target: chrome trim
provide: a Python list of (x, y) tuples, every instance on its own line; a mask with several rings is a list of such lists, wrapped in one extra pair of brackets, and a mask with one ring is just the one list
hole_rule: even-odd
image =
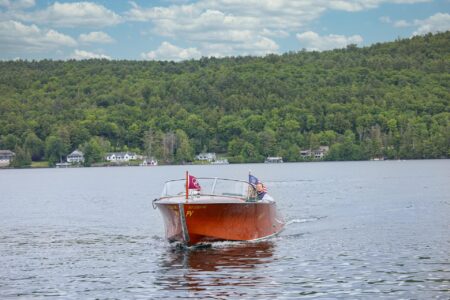
[[(247, 184), (249, 188), (253, 189), (255, 192), (255, 186), (254, 186), (247, 181), (241, 180), (231, 179), (216, 177), (197, 177), (198, 180), (214, 180), (213, 183), (211, 194), (198, 193), (200, 194), (198, 195), (205, 196), (225, 196), (223, 195), (218, 195), (214, 194), (215, 187), (218, 180), (224, 181), (237, 182)], [(178, 195), (166, 195), (167, 193), (167, 184), (173, 182), (181, 181), (185, 181), (185, 179), (176, 179), (174, 180), (169, 180), (164, 183), (163, 191), (159, 199), (170, 198), (180, 196)], [(247, 196), (243, 197), (244, 195), (235, 196), (229, 195), (225, 195), (227, 196), (235, 198), (243, 199), (248, 202), (250, 202), (249, 199), (249, 195), (247, 192)], [(190, 199), (195, 195), (189, 195)], [(184, 196), (184, 191), (183, 194)]]
[(218, 179), (216, 176), (214, 179), (213, 185), (211, 190), (211, 194), (214, 194), (215, 187)]
[(179, 206), (180, 220), (182, 228), (183, 240), (184, 238), (185, 243), (189, 243), (190, 240), (189, 235), (187, 228), (185, 216), (184, 209), (184, 205), (183, 203), (179, 203), (178, 206)]

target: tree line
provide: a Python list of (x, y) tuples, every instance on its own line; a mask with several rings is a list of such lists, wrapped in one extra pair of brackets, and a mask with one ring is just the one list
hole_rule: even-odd
[(15, 150), (18, 166), (44, 160), (53, 165), (76, 148), (85, 151), (88, 165), (101, 161), (107, 151), (133, 151), (155, 157), (164, 164), (192, 162), (196, 153), (204, 151), (222, 154), (232, 162), (261, 162), (268, 156), (281, 156), (287, 161), (298, 161), (304, 159), (299, 155), (301, 149), (316, 149), (322, 144), (330, 147), (326, 160), (359, 160), (381, 157), (393, 159), (448, 158), (450, 141), (449, 85), (450, 81), (450, 31), (357, 48), (354, 44), (342, 49), (320, 52), (300, 51), (262, 57), (203, 58), (175, 63), (168, 61), (111, 61), (107, 60), (61, 61), (0, 61), (0, 149)]

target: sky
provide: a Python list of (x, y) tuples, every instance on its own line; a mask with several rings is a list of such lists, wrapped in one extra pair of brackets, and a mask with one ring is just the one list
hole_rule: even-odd
[(321, 51), (345, 47), (351, 43), (361, 47), (380, 42), (392, 41), (396, 39), (450, 30), (450, 0), (231, 0), (186, 0), (132, 1), (110, 0), (75, 1), (61, 0), (57, 1), (41, 0), (0, 0), (0, 60), (10, 60), (23, 59), (32, 60), (51, 59), (56, 60), (102, 58), (116, 60), (162, 60), (179, 61), (204, 57), (251, 56), (264, 56), (271, 53), (280, 54), (291, 51)]

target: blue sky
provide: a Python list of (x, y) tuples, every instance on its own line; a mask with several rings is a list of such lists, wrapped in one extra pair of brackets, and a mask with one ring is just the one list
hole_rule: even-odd
[(342, 48), (349, 44), (361, 46), (434, 32), (450, 30), (450, 0), (336, 0), (332, 1), (316, 0), (208, 0), (113, 1), (99, 0), (94, 1), (0, 0), (0, 60), (25, 59), (80, 59), (97, 58), (143, 60), (171, 60), (176, 61), (214, 56), (218, 57), (248, 55), (264, 56), (270, 53), (281, 53), (304, 49), (321, 51), (336, 48)]

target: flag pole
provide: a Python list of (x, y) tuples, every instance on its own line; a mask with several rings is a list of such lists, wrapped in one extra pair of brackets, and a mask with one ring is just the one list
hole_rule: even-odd
[(186, 171), (186, 194), (185, 198), (186, 196), (186, 201), (188, 200), (189, 188), (189, 180), (188, 182), (189, 178), (188, 171)]

